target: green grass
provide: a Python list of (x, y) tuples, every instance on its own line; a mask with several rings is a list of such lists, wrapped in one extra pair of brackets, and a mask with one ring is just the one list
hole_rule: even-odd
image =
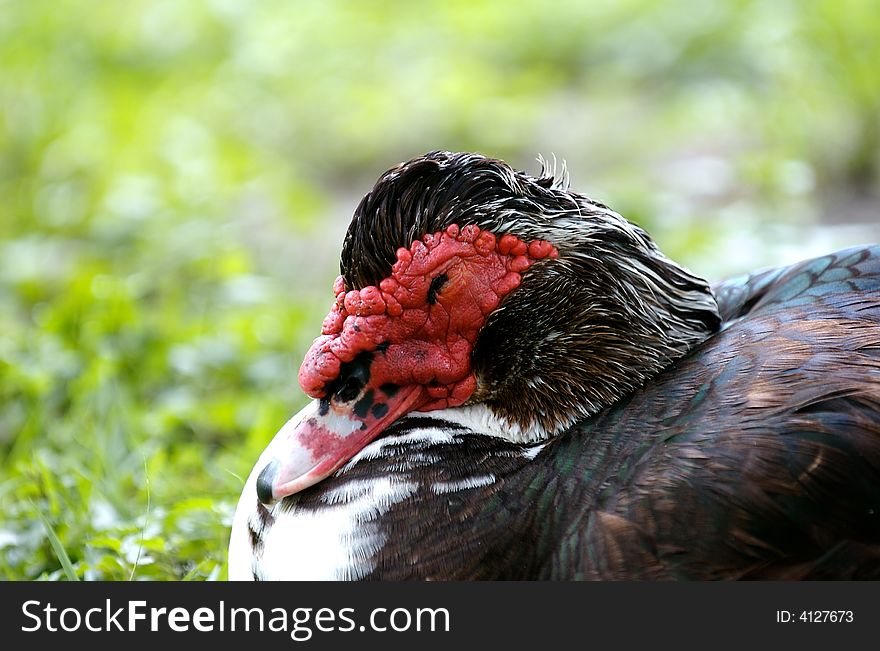
[(738, 269), (758, 259), (746, 246), (721, 247), (722, 238), (779, 224), (811, 224), (843, 198), (880, 195), (880, 4), (855, 1), (675, 3), (630, 0), (608, 3), (478, 2), (258, 2), (139, 0), (123, 3), (14, 0), (0, 3), (0, 577), (8, 579), (223, 579), (228, 528), (243, 479), (270, 436), (305, 402), (294, 378), (301, 358), (326, 312), (342, 234), (355, 203), (384, 168), (430, 149), (479, 150), (535, 172), (537, 153), (567, 159), (574, 187), (605, 201), (655, 232), (668, 253), (706, 272)]

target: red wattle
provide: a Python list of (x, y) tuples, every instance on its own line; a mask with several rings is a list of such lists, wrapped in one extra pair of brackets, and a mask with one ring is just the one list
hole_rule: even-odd
[[(426, 386), (426, 401), (418, 409), (429, 410), (463, 404), (474, 391), (475, 383), (470, 367), (470, 354), (487, 317), (509, 293), (519, 286), (522, 273), (538, 260), (558, 257), (558, 252), (550, 242), (539, 240), (527, 243), (508, 233), (499, 237), (472, 224), (461, 228), (452, 224), (444, 231), (426, 235), (407, 248), (399, 248), (390, 276), (374, 286), (345, 291), (343, 276), (336, 278), (333, 288), (336, 299), (322, 326), (322, 335), (315, 340), (306, 355), (299, 372), (299, 380), (304, 392), (315, 398), (325, 397), (327, 385), (338, 377), (341, 366), (362, 352), (378, 350), (371, 365), (371, 385), (394, 384), (401, 387), (416, 384)], [(435, 288), (431, 282), (443, 275)]]

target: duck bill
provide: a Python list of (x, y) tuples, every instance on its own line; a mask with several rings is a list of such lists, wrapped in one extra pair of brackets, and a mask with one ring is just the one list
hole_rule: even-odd
[(269, 444), (261, 460), (264, 465), (258, 476), (256, 484), (258, 499), (266, 505), (303, 490), (329, 476), (379, 435), (389, 425), (424, 402), (424, 388), (417, 386), (402, 387), (391, 397), (383, 397), (381, 402), (373, 399), (374, 391), (366, 391), (358, 400), (344, 406), (334, 406), (330, 400), (315, 400), (286, 423)]

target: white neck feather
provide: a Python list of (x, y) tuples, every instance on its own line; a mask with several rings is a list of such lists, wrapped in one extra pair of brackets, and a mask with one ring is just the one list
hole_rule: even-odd
[[(250, 580), (257, 576), (264, 579), (358, 579), (373, 571), (377, 552), (386, 543), (385, 534), (377, 525), (377, 519), (390, 508), (421, 490), (428, 490), (436, 494), (467, 490), (493, 483), (497, 478), (489, 473), (423, 487), (416, 481), (384, 476), (349, 483), (326, 493), (319, 509), (301, 509), (294, 501), (284, 511), (278, 503), (269, 508), (269, 524), (262, 526), (256, 491), (256, 477), (268, 461), (268, 449), (255, 466), (245, 485), (234, 518), (229, 547), (229, 579), (234, 580)], [(412, 412), (411, 417), (427, 416), (465, 427), (471, 433), (496, 437), (515, 443), (532, 443), (547, 439), (554, 434), (537, 427), (525, 429), (497, 416), (484, 404), (476, 404), (424, 413)], [(377, 439), (366, 446), (338, 471), (342, 475), (362, 461), (382, 457), (387, 445), (408, 441), (417, 447), (424, 444), (425, 449), (413, 451), (413, 459), (422, 464), (432, 445), (455, 443), (459, 432), (445, 428), (441, 422), (435, 426), (422, 427), (400, 436)], [(521, 452), (525, 458), (532, 460), (544, 446), (532, 445)], [(310, 404), (290, 420), (282, 431), (310, 413)], [(259, 551), (253, 549), (250, 528), (260, 533), (261, 543)], [(407, 457), (400, 460), (402, 470), (407, 467)]]
[[(515, 443), (531, 443), (548, 439), (557, 434), (559, 430), (550, 431), (536, 422), (525, 428), (520, 425), (497, 415), (485, 404), (479, 403), (429, 412), (424, 415), (437, 418), (460, 425), (478, 434), (493, 436)], [(419, 415), (413, 412), (411, 416)]]

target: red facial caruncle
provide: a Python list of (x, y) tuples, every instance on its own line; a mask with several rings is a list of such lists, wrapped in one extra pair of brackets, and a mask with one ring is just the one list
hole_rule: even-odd
[(477, 385), (470, 366), (471, 351), (487, 318), (521, 282), (522, 273), (538, 260), (559, 256), (555, 246), (541, 239), (527, 243), (508, 233), (499, 237), (472, 224), (461, 228), (453, 224), (444, 231), (428, 235), (399, 251), (390, 275), (375, 286), (345, 291), (341, 275), (333, 285), (337, 299), (323, 323), (322, 332), (308, 351), (298, 373), (302, 389), (317, 401), (298, 424), (283, 428), (271, 445), (279, 447), (258, 480), (258, 492), (264, 502), (279, 499), (313, 484), (336, 470), (395, 420), (411, 411), (427, 411), (461, 405), (470, 397)]

